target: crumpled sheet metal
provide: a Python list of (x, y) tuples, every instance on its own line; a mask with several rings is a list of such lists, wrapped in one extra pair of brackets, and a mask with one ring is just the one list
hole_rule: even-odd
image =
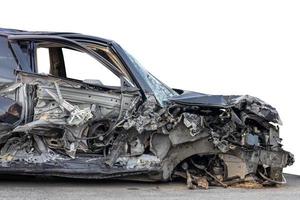
[(237, 95), (226, 96), (222, 95), (211, 95), (193, 92), (186, 92), (181, 95), (172, 97), (169, 100), (178, 104), (199, 106), (217, 108), (226, 108), (235, 107), (239, 109), (243, 109), (247, 111), (251, 112), (271, 122), (282, 124), (281, 120), (277, 111), (275, 108), (256, 97), (253, 97), (249, 95), (245, 95), (241, 96)]
[[(185, 178), (190, 189), (201, 187), (207, 189), (209, 184), (214, 184), (225, 187), (232, 184), (228, 179), (234, 179), (233, 181), (248, 181), (249, 175), (257, 172), (258, 167), (262, 166), (260, 178), (265, 180), (270, 177), (266, 172), (269, 167), (277, 168), (271, 174), (280, 174), (280, 169), (293, 163), (293, 156), (282, 149), (277, 125), (280, 121), (277, 111), (272, 107), (257, 98), (249, 96), (232, 96), (210, 95), (195, 93), (186, 93), (171, 98), (165, 107), (161, 107), (153, 95), (147, 95), (147, 101), (141, 102), (141, 96), (134, 94), (123, 95), (84, 89), (80, 86), (71, 88), (49, 78), (39, 80), (32, 83), (28, 80), (22, 87), (22, 92), (31, 87), (31, 91), (38, 90), (32, 98), (37, 102), (33, 109), (33, 120), (17, 126), (5, 127), (4, 131), (9, 129), (9, 134), (3, 134), (1, 125), (1, 142), (5, 143), (1, 151), (2, 166), (8, 166), (9, 162), (24, 158), (25, 162), (32, 164), (36, 163), (41, 164), (54, 162), (61, 159), (70, 161), (70, 165), (79, 159), (85, 160), (82, 154), (100, 155), (103, 169), (106, 173), (110, 170), (146, 171), (150, 170), (159, 172), (162, 180), (170, 180), (177, 171), (181, 162), (189, 162), (191, 167), (181, 171), (181, 177)], [(208, 156), (210, 163), (197, 163), (208, 158), (195, 159), (194, 156)], [(249, 120), (256, 123), (249, 125)], [(25, 78), (30, 79), (30, 75)], [(272, 182), (271, 178), (268, 182)]]

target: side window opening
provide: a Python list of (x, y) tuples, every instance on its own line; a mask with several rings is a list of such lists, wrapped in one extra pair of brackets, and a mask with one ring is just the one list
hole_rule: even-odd
[(45, 74), (50, 74), (50, 64), (49, 49), (47, 48), (37, 48), (36, 52), (36, 56), (38, 69), (38, 73)]
[(0, 79), (15, 79), (14, 70), (18, 68), (18, 65), (14, 56), (8, 44), (8, 42), (6, 38), (2, 37), (0, 37)]
[(120, 78), (118, 77), (105, 66), (92, 57), (86, 53), (78, 51), (72, 49), (56, 47), (48, 47), (50, 48), (38, 47), (36, 54), (37, 59), (38, 73), (49, 74), (60, 77), (65, 77), (84, 81), (85, 82), (98, 85), (115, 86), (120, 86)]

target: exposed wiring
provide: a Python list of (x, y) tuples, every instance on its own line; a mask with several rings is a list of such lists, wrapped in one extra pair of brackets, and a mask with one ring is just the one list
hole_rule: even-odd
[(259, 175), (266, 180), (272, 183), (279, 184), (286, 184), (287, 182), (287, 181), (283, 174), (281, 174), (282, 176), (283, 181), (277, 181), (269, 178), (259, 171), (258, 170)]

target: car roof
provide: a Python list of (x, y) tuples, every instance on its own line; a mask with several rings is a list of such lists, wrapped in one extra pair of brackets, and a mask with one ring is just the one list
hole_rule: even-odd
[(0, 28), (0, 36), (5, 36), (7, 37), (11, 35), (34, 35), (38, 36), (40, 35), (47, 36), (45, 35), (52, 36), (56, 36), (63, 37), (69, 39), (84, 39), (93, 40), (104, 43), (110, 43), (114, 42), (114, 41), (107, 39), (101, 38), (99, 37), (86, 35), (78, 33), (70, 32), (59, 32), (41, 31), (29, 31), (14, 29), (4, 28)]

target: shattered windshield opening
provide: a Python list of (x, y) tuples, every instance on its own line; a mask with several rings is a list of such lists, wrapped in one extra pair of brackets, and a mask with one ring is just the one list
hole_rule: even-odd
[(157, 100), (160, 104), (164, 106), (170, 97), (172, 97), (178, 95), (175, 91), (163, 83), (154, 76), (149, 72), (140, 64), (138, 60), (135, 59), (132, 55), (127, 52), (126, 52), (131, 61), (135, 66), (141, 73), (147, 82), (154, 94)]

